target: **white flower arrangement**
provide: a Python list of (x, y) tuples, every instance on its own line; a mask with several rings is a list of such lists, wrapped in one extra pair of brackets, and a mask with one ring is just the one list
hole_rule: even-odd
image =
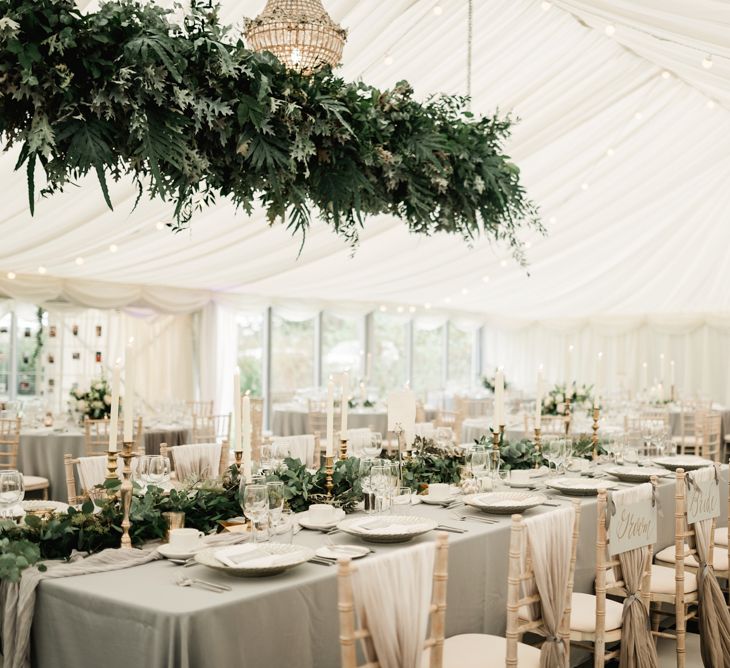
[(111, 389), (106, 379), (103, 377), (92, 381), (88, 390), (82, 390), (77, 387), (73, 388), (70, 393), (71, 397), (71, 405), (72, 409), (79, 413), (82, 422), (87, 417), (91, 419), (101, 419), (110, 416), (111, 410)]

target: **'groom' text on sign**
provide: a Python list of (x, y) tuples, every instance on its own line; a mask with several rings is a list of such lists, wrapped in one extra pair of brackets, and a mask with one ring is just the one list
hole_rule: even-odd
[(656, 507), (652, 503), (651, 498), (644, 499), (628, 503), (621, 503), (620, 496), (615, 501), (615, 514), (611, 517), (609, 527), (609, 552), (611, 556), (631, 550), (654, 544), (657, 539), (657, 518)]

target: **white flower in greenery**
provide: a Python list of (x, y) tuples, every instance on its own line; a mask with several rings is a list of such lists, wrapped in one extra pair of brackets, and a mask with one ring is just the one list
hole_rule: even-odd
[(79, 411), (84, 412), (87, 410), (87, 403), (85, 400), (81, 399), (77, 401), (76, 407)]
[(543, 398), (543, 405), (546, 407), (550, 406), (552, 404), (552, 400), (551, 397), (547, 396)]
[(565, 400), (564, 394), (560, 393), (556, 395), (555, 399), (556, 403), (563, 403)]
[(105, 394), (104, 397), (104, 403), (107, 405), (111, 405), (111, 397), (109, 394)]
[(560, 402), (562, 403), (558, 403), (556, 407), (556, 410), (558, 414), (561, 414), (565, 412), (565, 407), (564, 403)]
[(94, 384), (93, 388), (98, 391), (101, 391), (105, 389), (103, 381), (101, 381)]
[(92, 407), (95, 409), (100, 409), (104, 407), (104, 405), (102, 401), (96, 400), (92, 402)]

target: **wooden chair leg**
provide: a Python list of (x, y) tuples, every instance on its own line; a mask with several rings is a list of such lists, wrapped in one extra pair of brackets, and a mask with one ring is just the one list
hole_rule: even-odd
[(686, 656), (686, 622), (687, 606), (683, 604), (676, 607), (676, 633), (677, 655), (677, 668), (685, 668)]
[(49, 488), (47, 487), (46, 486), (43, 490), (43, 500), (48, 500), (49, 498)]

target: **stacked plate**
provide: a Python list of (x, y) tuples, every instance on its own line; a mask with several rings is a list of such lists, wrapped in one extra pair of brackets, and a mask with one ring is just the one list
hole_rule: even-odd
[(367, 542), (382, 543), (396, 543), (409, 541), (415, 537), (436, 529), (439, 523), (427, 517), (388, 515), (380, 517), (360, 517), (343, 520), (337, 526), (342, 532), (358, 537)]
[(666, 469), (674, 471), (681, 468), (686, 471), (690, 471), (713, 465), (713, 462), (698, 456), (682, 455), (678, 456), (670, 456), (655, 458), (654, 463)]
[(664, 468), (631, 466), (617, 466), (604, 469), (605, 472), (621, 481), (635, 483), (649, 482), (652, 476), (660, 477), (664, 477), (668, 475), (668, 471)]
[(465, 504), (478, 509), (484, 512), (494, 514), (512, 514), (521, 513), (531, 508), (541, 505), (547, 501), (546, 497), (542, 494), (529, 492), (518, 492), (496, 492), (477, 494), (471, 495), (465, 498)]
[(222, 562), (216, 554), (220, 555), (225, 551), (229, 556), (232, 552), (231, 548), (209, 548), (196, 553), (195, 560), (200, 564), (215, 570), (237, 577), (260, 577), (278, 574), (304, 563), (313, 558), (315, 552), (303, 546), (279, 543), (261, 543), (237, 546), (239, 554), (236, 565), (228, 565)]
[(599, 490), (610, 490), (618, 488), (616, 482), (604, 479), (563, 478), (549, 481), (546, 486), (559, 492), (566, 495), (577, 496), (594, 496), (598, 494)]
[(300, 526), (306, 529), (318, 531), (325, 531), (333, 528), (346, 517), (345, 511), (339, 508), (333, 510), (332, 519), (324, 522), (314, 520), (308, 511), (297, 513), (295, 517)]

